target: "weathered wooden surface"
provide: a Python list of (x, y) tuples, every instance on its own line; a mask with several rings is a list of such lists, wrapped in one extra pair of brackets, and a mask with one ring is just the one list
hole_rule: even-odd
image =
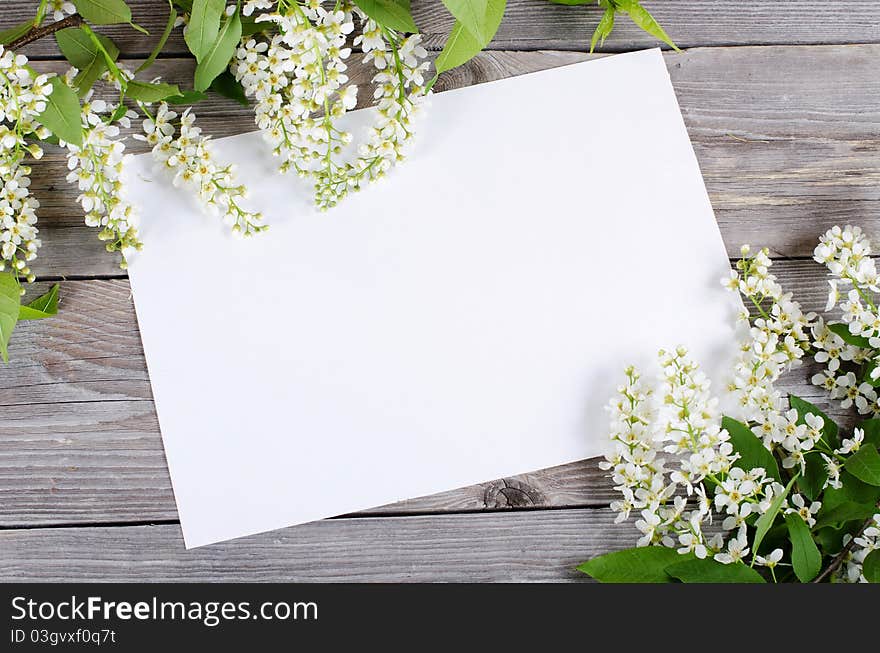
[[(574, 564), (597, 553), (630, 545), (635, 540), (632, 525), (614, 525), (606, 507), (614, 492), (591, 460), (377, 508), (366, 512), (186, 552), (183, 548), (127, 280), (82, 220), (60, 151), (50, 149), (35, 170), (32, 189), (41, 202), (40, 223), (44, 244), (36, 270), (44, 279), (63, 278), (61, 315), (51, 320), (20, 324), (13, 338), (10, 366), (0, 369), (0, 580), (467, 580), (548, 581), (577, 579)], [(646, 4), (685, 50), (665, 57), (728, 249), (734, 257), (743, 241), (771, 247), (780, 279), (809, 310), (822, 309), (827, 285), (821, 267), (807, 260), (820, 232), (834, 223), (854, 223), (880, 235), (880, 4), (874, 0), (758, 2), (682, 0), (646, 0)], [(539, 0), (508, 0), (508, 12), (491, 50), (440, 80), (438, 91), (585, 60), (584, 47), (600, 14), (596, 7), (561, 7)], [(130, 0), (136, 19), (154, 34), (147, 38), (123, 27), (105, 27), (131, 59), (146, 54), (165, 21), (165, 0)], [(213, 98), (198, 108), (201, 124), (216, 137), (253, 130), (252, 113), (228, 100)], [(415, 14), (430, 47), (439, 49), (451, 22), (437, 0), (414, 0)], [(193, 70), (178, 31), (154, 70), (168, 81), (186, 84)], [(655, 42), (623, 19), (603, 50), (610, 52), (653, 46)], [(827, 408), (826, 396), (808, 384), (811, 367), (791, 373), (782, 386)], [(32, 14), (34, 0), (6, 0), (0, 25), (5, 27)], [(42, 68), (58, 70), (57, 51), (50, 39), (27, 47)], [(354, 63), (354, 79), (366, 82), (366, 70)], [(547, 119), (558, 119), (558, 110), (548, 103)]]
[(367, 582), (392, 580), (401, 582), (550, 581), (585, 581), (585, 577), (574, 569), (578, 563), (601, 552), (633, 545), (638, 536), (632, 524), (616, 525), (608, 508), (527, 512), (327, 520), (221, 544), (185, 551), (179, 525), (32, 529), (0, 531), (0, 578), (6, 581), (114, 581), (179, 582), (205, 580), (285, 582), (328, 581)]
[[(787, 0), (780, 2), (725, 0), (644, 0), (644, 6), (649, 9), (680, 47), (736, 45), (868, 43), (880, 42), (880, 5), (874, 0)], [(534, 50), (540, 49), (585, 50), (603, 11), (593, 5), (571, 7), (551, 4), (546, 0), (508, 0), (506, 12), (498, 33), (490, 47), (496, 49)], [(102, 27), (101, 31), (115, 40), (123, 52), (133, 56), (150, 53), (167, 20), (167, 3), (163, 0), (129, 0), (135, 21), (148, 29), (151, 35), (146, 36), (124, 26)], [(441, 49), (454, 21), (439, 0), (412, 0), (413, 14), (429, 48)], [(620, 17), (602, 51), (617, 52), (653, 46), (657, 41), (633, 25), (627, 17)], [(34, 17), (35, 0), (4, 0), (3, 24), (11, 24)], [(52, 41), (32, 43), (25, 52), (32, 56), (55, 56)], [(169, 40), (168, 53), (183, 54), (187, 50), (178, 29)]]

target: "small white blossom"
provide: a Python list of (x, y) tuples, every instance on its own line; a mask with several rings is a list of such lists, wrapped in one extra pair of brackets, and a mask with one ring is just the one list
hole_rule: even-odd
[(154, 158), (173, 173), (173, 184), (195, 189), (202, 205), (209, 214), (220, 216), (231, 228), (234, 235), (250, 236), (268, 228), (261, 223), (263, 215), (243, 209), (242, 202), (246, 196), (246, 189), (235, 181), (234, 166), (216, 164), (209, 143), (209, 137), (203, 135), (201, 129), (195, 125), (196, 116), (188, 109), (180, 117), (163, 102), (158, 107), (154, 116), (147, 118), (143, 124), (144, 135), (135, 136), (151, 145)]
[[(125, 145), (119, 137), (119, 127), (108, 119), (119, 107), (99, 99), (92, 99), (91, 90), (82, 101), (81, 118), (83, 130), (82, 145), (61, 142), (67, 149), (68, 181), (77, 185), (81, 193), (77, 199), (85, 213), (85, 222), (87, 226), (100, 228), (98, 236), (105, 244), (106, 251), (122, 253), (121, 267), (126, 268), (125, 250), (142, 248), (136, 229), (137, 215), (133, 206), (127, 199), (121, 177)], [(129, 121), (135, 114), (127, 111), (124, 118)]]
[(807, 505), (804, 497), (800, 494), (795, 494), (789, 498), (791, 505), (785, 509), (785, 514), (795, 513), (799, 515), (807, 524), (811, 529), (816, 523), (815, 516), (821, 508), (822, 502), (814, 501)]
[(4, 49), (0, 45), (0, 181), (0, 272), (9, 270), (28, 281), (35, 280), (28, 264), (35, 259), (41, 242), (38, 236), (36, 211), (40, 203), (29, 193), (31, 168), (23, 163), (26, 157), (40, 159), (44, 151), (35, 143), (29, 142), (29, 138), (43, 139), (49, 136), (50, 131), (36, 121), (44, 110), (52, 88), (47, 75), (36, 75), (30, 68), (26, 57)]
[(65, 16), (74, 14), (77, 10), (73, 3), (67, 0), (49, 0), (49, 8), (52, 12), (52, 18), (56, 21), (62, 20)]

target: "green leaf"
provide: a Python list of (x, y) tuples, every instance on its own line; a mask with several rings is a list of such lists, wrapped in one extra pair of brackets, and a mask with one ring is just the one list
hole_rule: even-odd
[(241, 36), (241, 25), (238, 8), (235, 13), (225, 20), (215, 41), (196, 67), (194, 89), (203, 92), (208, 88), (215, 78), (225, 70), (234, 54)]
[(210, 86), (210, 90), (235, 101), (244, 106), (248, 106), (249, 102), (247, 98), (243, 87), (240, 82), (236, 80), (234, 76), (229, 70), (226, 70), (214, 79)]
[(56, 315), (58, 311), (59, 283), (55, 283), (48, 292), (38, 297), (28, 304), (20, 306), (19, 310), (18, 321), (27, 320), (42, 319)]
[(821, 550), (830, 555), (835, 555), (840, 552), (843, 546), (843, 536), (848, 533), (843, 530), (836, 530), (832, 528), (825, 528), (816, 531), (814, 536), (816, 541), (819, 545)]
[(180, 96), (172, 96), (167, 99), (167, 103), (174, 105), (190, 105), (201, 101), (207, 98), (207, 94), (203, 92), (192, 90), (181, 91)]
[(799, 491), (812, 501), (817, 499), (821, 493), (828, 477), (828, 473), (824, 461), (819, 453), (813, 452), (805, 455), (805, 470), (798, 482)]
[(665, 571), (669, 565), (690, 557), (677, 553), (676, 549), (660, 546), (648, 546), (623, 550), (602, 555), (583, 563), (577, 567), (578, 570), (604, 583), (667, 583), (672, 581)]
[(875, 445), (870, 443), (866, 444), (863, 443), (857, 452), (848, 458), (844, 466), (847, 471), (863, 482), (873, 486), (880, 486), (880, 455)]
[(201, 62), (217, 39), (220, 31), (221, 19), (225, 9), (225, 0), (194, 0), (185, 37), (185, 41), (190, 51), (196, 58), (197, 62)]
[(863, 482), (844, 469), (840, 476), (842, 487), (838, 489), (829, 487), (825, 491), (822, 499), (823, 509), (821, 514), (847, 502), (866, 504), (876, 504), (880, 498), (880, 487), (873, 486)]
[(53, 90), (47, 99), (46, 109), (37, 117), (38, 121), (50, 130), (53, 134), (67, 142), (77, 146), (82, 146), (82, 136), (81, 109), (76, 93), (57, 76), (50, 79)]
[(863, 562), (862, 574), (869, 583), (880, 583), (880, 549), (876, 549), (867, 555)]
[(677, 51), (680, 50), (659, 24), (648, 11), (641, 6), (637, 0), (615, 0), (616, 4), (625, 10), (636, 25), (656, 38), (664, 42)]
[(488, 0), (441, 0), (448, 10), (477, 41), (486, 43), (490, 41), (495, 32), (488, 19)]
[(763, 577), (754, 569), (742, 563), (724, 564), (710, 558), (700, 559), (694, 558), (689, 560), (678, 562), (667, 567), (665, 571), (668, 575), (685, 583), (765, 583)]
[(789, 399), (790, 407), (798, 410), (798, 424), (806, 424), (805, 418), (807, 414), (812, 414), (822, 418), (824, 422), (822, 433), (827, 444), (833, 448), (838, 445), (838, 427), (834, 421), (818, 408), (814, 405), (794, 395), (789, 394)]
[(79, 14), (89, 22), (96, 25), (105, 25), (123, 23), (131, 23), (132, 17), (130, 9), (123, 0), (72, 0)]
[(760, 516), (756, 522), (755, 527), (756, 528), (752, 548), (753, 557), (758, 554), (760, 545), (773, 524), (779, 512), (782, 505), (798, 477), (796, 474), (789, 482), (784, 491), (775, 497), (767, 511)]
[(257, 15), (252, 15), (250, 16), (241, 16), (242, 28), (242, 36), (248, 36), (267, 31), (271, 29), (271, 24), (267, 22), (257, 22)]
[(162, 83), (150, 83), (136, 80), (132, 80), (127, 83), (126, 94), (133, 99), (148, 103), (158, 102), (167, 98), (172, 97), (180, 96), (181, 93), (177, 85)]
[(402, 32), (417, 33), (418, 29), (412, 17), (410, 7), (410, 0), (355, 0), (355, 4), (370, 18), (380, 25), (384, 27)]
[(86, 32), (78, 27), (71, 27), (60, 30), (55, 34), (55, 38), (60, 50), (67, 60), (75, 67), (81, 70), (89, 66), (99, 53), (92, 40)]
[(154, 49), (145, 61), (136, 69), (136, 73), (147, 69), (153, 64), (164, 47), (174, 27), (178, 14), (173, 5), (169, 5), (169, 17), (164, 30)]
[(8, 344), (18, 319), (20, 304), (20, 285), (14, 273), (4, 271), (0, 276), (0, 356), (4, 363), (8, 363)]
[(736, 453), (740, 454), (740, 459), (735, 462), (735, 466), (745, 470), (761, 467), (766, 471), (767, 475), (777, 480), (781, 480), (777, 462), (772, 453), (765, 447), (763, 443), (751, 430), (748, 426), (725, 415), (722, 419), (722, 426), (730, 436), (730, 441)]
[(28, 20), (13, 27), (2, 31), (0, 31), (0, 45), (6, 45), (21, 37), (33, 28), (33, 20)]
[(812, 538), (809, 528), (804, 520), (796, 513), (785, 514), (785, 519), (792, 545), (792, 564), (796, 575), (803, 584), (812, 580), (819, 572), (821, 568), (822, 556)]
[(847, 523), (847, 522), (856, 521), (862, 522), (878, 511), (875, 503), (861, 503), (850, 501), (845, 501), (828, 508), (824, 503), (813, 530), (819, 530), (825, 528), (838, 528)]
[[(461, 25), (460, 21), (456, 21), (443, 49), (435, 62), (435, 67), (438, 74), (454, 68), (467, 62), (482, 50), (489, 42), (479, 42)], [(487, 20), (491, 28), (492, 38), (500, 25), (507, 0), (489, 0), (487, 4)]]
[(869, 443), (873, 444), (880, 449), (880, 419), (868, 419), (856, 425), (856, 428), (862, 429), (864, 433), (864, 443)]
[(855, 335), (850, 332), (847, 324), (843, 323), (834, 323), (832, 324), (828, 324), (828, 329), (837, 335), (848, 344), (863, 348), (870, 348), (870, 344), (868, 338)]
[(613, 31), (615, 11), (612, 7), (605, 10), (605, 11), (592, 36), (590, 44), (590, 53), (593, 54), (597, 42), (602, 47), (606, 39)]
[[(77, 27), (62, 29), (55, 35), (59, 48), (70, 63), (79, 70), (74, 82), (80, 94), (84, 95), (107, 68), (106, 60), (86, 31)], [(96, 33), (96, 37), (114, 61), (118, 58), (119, 51), (115, 44), (108, 38)]]

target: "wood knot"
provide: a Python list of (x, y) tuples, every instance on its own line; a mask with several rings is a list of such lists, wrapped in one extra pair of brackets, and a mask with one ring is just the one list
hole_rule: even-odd
[(525, 508), (546, 505), (546, 498), (542, 492), (522, 481), (512, 478), (496, 480), (488, 485), (484, 494), (484, 503), (486, 508), (494, 509), (513, 508)]

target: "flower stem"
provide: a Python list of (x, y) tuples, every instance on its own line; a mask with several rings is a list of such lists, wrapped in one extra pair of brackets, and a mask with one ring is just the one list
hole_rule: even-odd
[(45, 26), (36, 26), (20, 37), (6, 45), (4, 49), (13, 50), (55, 33), (62, 29), (70, 27), (77, 27), (84, 24), (84, 20), (80, 15), (75, 13), (60, 20)]
[[(862, 525), (859, 529), (836, 556), (831, 561), (824, 571), (811, 582), (816, 583), (820, 583), (837, 570), (843, 563), (847, 555), (854, 547), (856, 538), (860, 537), (873, 521), (875, 516), (871, 515)], [(880, 510), (880, 500), (875, 506)]]

